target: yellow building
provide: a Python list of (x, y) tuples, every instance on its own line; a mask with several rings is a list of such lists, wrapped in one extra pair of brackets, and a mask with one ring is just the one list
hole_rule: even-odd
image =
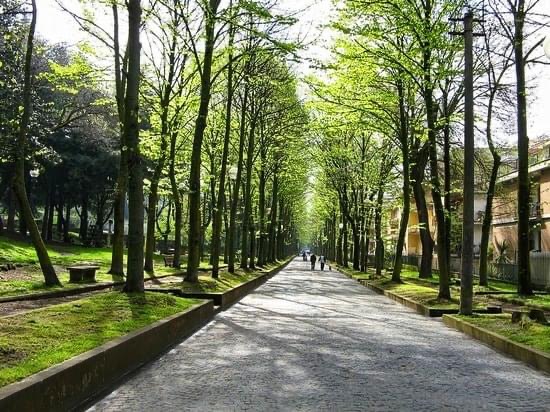
[[(422, 246), (420, 236), (420, 230), (418, 214), (413, 197), (411, 204), (411, 211), (409, 215), (409, 220), (405, 244), (405, 248), (403, 254), (411, 256), (422, 254)], [(479, 248), (481, 241), (481, 231), (486, 202), (486, 193), (481, 191), (476, 191), (474, 201), (474, 213), (475, 218), (474, 225), (474, 254), (479, 253)], [(432, 199), (430, 190), (426, 190), (426, 198), (428, 213), (429, 228), (434, 245), (434, 254), (437, 254), (436, 243), (437, 245), (437, 221), (435, 215), (435, 210)], [(395, 208), (392, 212), (390, 220), (390, 233), (393, 238), (397, 238), (401, 213), (401, 208)], [(461, 197), (456, 196), (452, 198), (455, 207), (460, 208)]]
[[(532, 182), (530, 208), (531, 221), (530, 244), (530, 250), (546, 252), (550, 250), (550, 140), (545, 140), (536, 143), (531, 147), (529, 161), (530, 161), (529, 174)], [(493, 244), (496, 251), (505, 241), (508, 247), (505, 253), (511, 260), (515, 259), (518, 245), (517, 234), (517, 159), (508, 159), (502, 169), (502, 173), (497, 182), (498, 188), (493, 209)]]
[[(420, 238), (420, 230), (418, 213), (415, 206), (414, 198), (411, 198), (411, 210), (410, 212), (403, 254), (411, 256), (421, 255), (422, 251), (422, 246)], [(391, 237), (395, 240), (397, 239), (402, 210), (399, 206), (392, 210), (390, 218), (389, 233)], [(433, 203), (431, 198), (431, 194), (427, 190), (426, 195), (426, 199), (428, 211), (429, 227), (434, 243), (436, 239), (436, 224), (435, 213)]]

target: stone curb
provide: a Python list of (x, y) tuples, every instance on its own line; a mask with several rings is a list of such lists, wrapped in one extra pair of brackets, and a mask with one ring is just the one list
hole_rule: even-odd
[(443, 323), (447, 326), (464, 333), (484, 343), (498, 351), (530, 365), (538, 369), (550, 374), (550, 354), (541, 351), (511, 340), (494, 332), (485, 329), (453, 316), (447, 315), (443, 315)]
[(189, 336), (212, 319), (214, 314), (213, 301), (208, 301), (193, 306), (185, 311), (161, 320), (106, 343), (100, 346), (10, 385), (0, 388), (0, 410), (4, 412), (48, 411), (69, 410), (77, 407), (108, 388), (129, 373), (157, 357), (170, 347)]
[(458, 312), (458, 310), (452, 309), (437, 309), (428, 307), (412, 300), (404, 297), (385, 290), (371, 284), (367, 282), (361, 282), (363, 285), (379, 294), (385, 295), (387, 297), (409, 308), (414, 310), (418, 313), (424, 316), (431, 317), (440, 317), (444, 314), (448, 313), (452, 314)]
[[(447, 314), (455, 314), (459, 313), (459, 309), (432, 308), (424, 305), (413, 300), (391, 292), (377, 286), (373, 285), (365, 278), (354, 278), (349, 274), (339, 271), (350, 279), (357, 280), (362, 285), (377, 293), (385, 296), (409, 308), (426, 317), (441, 317)], [(497, 311), (485, 309), (475, 309), (473, 313), (501, 313), (501, 310)]]
[(179, 289), (173, 288), (168, 289), (154, 288), (147, 289), (145, 290), (153, 292), (170, 293), (185, 298), (208, 299), (213, 301), (215, 306), (219, 306), (221, 310), (225, 310), (264, 283), (286, 267), (295, 257), (291, 257), (279, 266), (257, 277), (224, 292), (198, 293), (194, 293), (184, 292)]

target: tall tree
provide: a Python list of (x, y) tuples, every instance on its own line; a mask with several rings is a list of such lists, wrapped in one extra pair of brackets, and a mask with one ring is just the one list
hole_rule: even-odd
[(37, 11), (36, 0), (31, 0), (31, 5), (32, 9), (28, 35), (24, 66), (24, 75), (23, 98), (21, 118), (19, 125), (19, 131), (16, 144), (15, 165), (15, 173), (13, 183), (13, 188), (18, 200), (22, 217), (29, 232), (38, 257), (41, 268), (47, 285), (59, 285), (60, 283), (50, 259), (46, 248), (34, 218), (28, 197), (25, 182), (25, 157), (27, 142), (27, 135), (32, 108), (31, 92), (32, 84), (32, 64), (34, 41), (34, 37), (37, 19)]
[[(220, 255), (222, 216), (224, 204), (226, 185), (227, 166), (230, 146), (232, 112), (234, 92), (234, 54), (233, 50), (235, 34), (235, 25), (232, 20), (230, 23), (229, 32), (227, 72), (227, 90), (225, 114), (223, 148), (218, 186), (217, 201), (214, 211), (212, 231), (211, 248), (212, 274), (212, 278), (218, 278), (219, 274), (219, 259)], [(233, 6), (233, 1), (230, 0), (230, 10)]]
[(200, 95), (200, 104), (195, 125), (190, 169), (189, 186), (189, 243), (187, 273), (185, 279), (191, 282), (198, 282), (198, 269), (200, 261), (201, 221), (200, 202), (201, 204), (201, 162), (202, 144), (207, 121), (211, 92), (211, 77), (215, 40), (215, 32), (216, 14), (221, 0), (209, 0), (205, 5), (204, 13), (205, 17), (205, 32), (204, 55), (201, 66), (199, 69), (201, 82)]
[(125, 290), (129, 292), (143, 292), (144, 288), (144, 241), (143, 178), (142, 161), (139, 146), (139, 98), (140, 76), (140, 54), (141, 47), (140, 42), (141, 8), (140, 0), (128, 0), (128, 66), (125, 102), (124, 131), (124, 139), (127, 145), (128, 155), (128, 192), (129, 214), (127, 275)]

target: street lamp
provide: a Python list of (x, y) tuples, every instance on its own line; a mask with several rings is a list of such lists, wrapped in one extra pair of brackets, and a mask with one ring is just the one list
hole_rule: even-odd
[(343, 229), (343, 225), (344, 227), (343, 223), (339, 223), (339, 229)]
[(35, 178), (37, 178), (40, 174), (40, 170), (38, 169), (33, 169), (29, 171), (29, 173), (30, 177), (34, 179)]
[(238, 170), (236, 166), (231, 166), (228, 172), (229, 176), (232, 181), (236, 180), (237, 176)]

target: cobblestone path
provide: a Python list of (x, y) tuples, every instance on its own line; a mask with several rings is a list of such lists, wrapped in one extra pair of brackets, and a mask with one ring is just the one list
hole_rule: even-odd
[(531, 411), (550, 410), (550, 377), (504, 356), (456, 331), (447, 328), (440, 321), (420, 316), (382, 296), (377, 295), (337, 272), (310, 272), (302, 259), (293, 261), (285, 270), (228, 310), (217, 315), (214, 321), (159, 359), (147, 366), (95, 405), (90, 410), (127, 411), (295, 411), (435, 410), (490, 410)]

